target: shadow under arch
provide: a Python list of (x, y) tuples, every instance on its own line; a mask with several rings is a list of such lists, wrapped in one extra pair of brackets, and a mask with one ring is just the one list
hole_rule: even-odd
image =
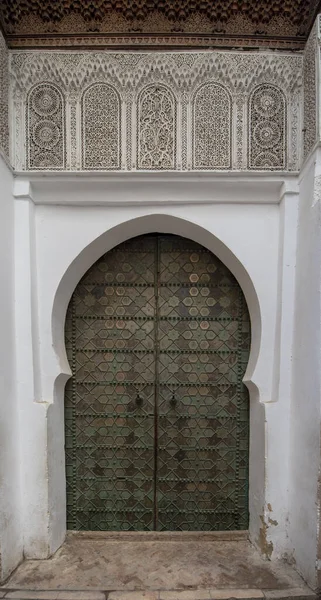
[(121, 243), (136, 236), (154, 232), (178, 235), (192, 240), (205, 247), (220, 259), (236, 278), (244, 294), (249, 311), (251, 326), (251, 346), (248, 364), (243, 380), (250, 393), (250, 398), (258, 395), (259, 391), (254, 381), (254, 373), (260, 350), (261, 336), (261, 315), (259, 301), (253, 281), (244, 266), (231, 250), (218, 238), (208, 230), (188, 220), (164, 214), (150, 214), (126, 221), (108, 230), (95, 239), (82, 250), (68, 267), (60, 281), (53, 301), (52, 318), (52, 332), (53, 348), (58, 359), (59, 371), (55, 383), (55, 387), (60, 384), (64, 387), (71, 374), (65, 348), (64, 332), (66, 313), (71, 296), (80, 279), (93, 264), (104, 254)]

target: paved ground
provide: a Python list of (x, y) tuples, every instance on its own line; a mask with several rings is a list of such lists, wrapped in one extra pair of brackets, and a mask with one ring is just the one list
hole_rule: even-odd
[(239, 590), (206, 590), (153, 592), (149, 591), (123, 592), (88, 592), (63, 591), (57, 592), (49, 591), (45, 592), (35, 591), (19, 591), (9, 592), (4, 595), (0, 594), (0, 598), (5, 598), (12, 600), (310, 600), (315, 599), (315, 595), (303, 594), (301, 589), (296, 588), (280, 593), (264, 593), (257, 590), (243, 590), (242, 594)]
[(108, 593), (108, 600), (184, 600), (202, 600), (234, 598), (308, 598), (311, 592), (303, 583), (300, 577), (289, 566), (262, 559), (246, 539), (217, 539), (215, 535), (195, 536), (174, 535), (162, 536), (143, 534), (108, 535), (76, 533), (68, 535), (65, 543), (50, 560), (30, 560), (23, 563), (0, 590), (0, 597), (20, 599), (27, 598), (55, 600), (104, 600)]

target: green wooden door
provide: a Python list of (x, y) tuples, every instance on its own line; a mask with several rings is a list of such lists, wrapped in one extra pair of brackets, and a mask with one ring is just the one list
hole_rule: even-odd
[(249, 315), (240, 286), (226, 267), (205, 248), (187, 239), (172, 235), (152, 234), (127, 241), (106, 254), (93, 265), (78, 284), (71, 299), (66, 318), (66, 349), (73, 375), (66, 386), (65, 404), (67, 500), (67, 525), (70, 530), (207, 530), (246, 529), (248, 524), (248, 393), (242, 382), (249, 355), (250, 335)]

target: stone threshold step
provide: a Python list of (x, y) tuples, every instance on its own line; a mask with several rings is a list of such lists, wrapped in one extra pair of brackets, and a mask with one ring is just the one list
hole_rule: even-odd
[(293, 588), (272, 590), (250, 589), (213, 589), (157, 591), (84, 591), (33, 590), (10, 590), (2, 588), (0, 591), (0, 598), (7, 600), (120, 600), (228, 600), (232, 599), (243, 600), (317, 600), (317, 596), (313, 591), (306, 587), (302, 588)]
[(133, 531), (129, 532), (125, 531), (71, 531), (67, 532), (66, 540), (75, 538), (78, 540), (99, 540), (124, 542), (125, 541), (137, 542), (146, 541), (177, 541), (196, 541), (220, 542), (225, 541), (240, 541), (248, 540), (249, 536), (248, 530), (214, 531), (198, 531), (190, 532), (186, 531), (180, 532), (163, 531), (163, 532), (148, 531), (144, 532), (140, 531)]

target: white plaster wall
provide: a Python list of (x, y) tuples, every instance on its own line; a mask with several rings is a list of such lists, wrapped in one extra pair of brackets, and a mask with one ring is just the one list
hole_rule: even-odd
[(245, 379), (251, 395), (250, 488), (250, 537), (268, 557), (276, 558), (288, 551), (286, 525), (288, 516), (289, 416), (291, 358), (297, 203), (294, 178), (289, 188), (278, 179), (259, 178), (215, 180), (203, 175), (188, 179), (165, 174), (159, 178), (146, 174), (127, 181), (120, 176), (114, 180), (55, 177), (38, 177), (31, 182), (18, 178), (15, 185), (17, 242), (16, 249), (16, 275), (17, 295), (25, 298), (17, 307), (17, 359), (20, 408), (24, 425), (21, 431), (23, 508), (24, 546), (25, 557), (47, 557), (60, 546), (65, 536), (65, 498), (63, 388), (70, 373), (64, 349), (64, 318), (69, 299), (79, 279), (102, 254), (125, 239), (151, 231), (174, 233), (188, 237), (208, 247), (230, 268), (241, 284), (248, 302), (253, 326), (252, 351)]
[[(292, 452), (299, 462), (295, 472), (290, 446), (291, 394), (297, 383), (292, 381), (292, 359), (298, 207), (297, 178), (276, 176), (186, 175), (144, 173), (137, 176), (64, 176), (36, 175), (28, 179), (18, 175), (15, 184), (16, 221), (16, 294), (18, 299), (16, 308), (18, 397), (21, 417), (21, 481), (23, 497), (22, 515), (25, 557), (42, 558), (50, 556), (64, 540), (66, 521), (63, 405), (64, 385), (70, 374), (64, 347), (64, 319), (69, 299), (80, 278), (101, 255), (127, 238), (153, 231), (173, 233), (191, 238), (209, 248), (231, 269), (244, 291), (249, 307), (253, 330), (251, 355), (245, 379), (250, 392), (250, 537), (266, 556), (273, 559), (290, 555), (295, 543), (299, 569), (309, 581), (313, 582), (316, 551), (310, 531), (317, 523), (309, 524), (309, 534), (302, 522), (302, 532), (288, 533), (288, 522), (294, 528), (303, 503), (307, 502), (307, 516), (314, 514), (316, 476), (306, 455), (300, 467), (299, 446), (292, 432)], [(300, 468), (314, 477), (306, 488), (306, 498), (300, 493)], [(298, 412), (295, 417), (298, 428), (303, 427), (305, 417)], [(304, 569), (305, 544), (311, 546), (307, 555), (308, 569)], [(313, 428), (318, 421), (312, 411)], [(310, 426), (310, 419), (306, 424), (306, 437)]]
[(20, 516), (19, 455), (19, 435), (16, 390), (14, 301), (14, 201), (12, 193), (13, 178), (10, 169), (0, 155), (0, 279), (1, 283), (0, 338), (0, 480), (0, 581), (6, 578), (17, 565), (22, 558), (22, 542)]
[[(48, 541), (48, 458), (47, 416), (49, 404), (44, 400), (38, 387), (39, 369), (38, 354), (39, 350), (37, 295), (36, 248), (35, 215), (35, 207), (31, 199), (28, 197), (15, 199), (15, 288), (16, 304), (15, 315), (17, 342), (16, 353), (17, 381), (17, 393), (21, 426), (19, 431), (21, 450), (21, 490), (22, 494), (21, 513), (24, 543), (24, 557), (28, 558), (36, 554), (40, 559), (50, 555), (50, 545)], [(33, 502), (35, 492), (37, 496), (37, 502)]]
[(289, 534), (291, 551), (297, 568), (308, 582), (315, 586), (316, 579), (319, 506), (318, 491), (318, 481), (320, 468), (320, 383), (321, 363), (320, 359), (321, 339), (320, 332), (321, 308), (320, 301), (321, 269), (321, 222), (320, 218), (321, 180), (321, 155), (319, 147), (310, 157), (301, 176), (300, 189), (299, 225), (296, 276), (296, 300), (294, 334), (292, 403), (291, 408), (291, 446), (289, 516)]
[[(181, 234), (196, 240), (213, 250), (242, 278), (242, 272), (237, 273), (229, 255), (223, 257), (211, 234), (223, 242), (243, 265), (257, 285), (255, 290), (263, 301), (262, 314), (265, 352), (256, 366), (257, 375), (248, 379), (255, 381), (261, 398), (270, 401), (272, 386), (278, 257), (278, 206), (220, 205), (204, 206), (195, 204), (188, 206), (111, 207), (47, 206), (37, 206), (38, 279), (39, 285), (39, 312), (40, 322), (43, 389), (46, 399), (52, 397), (53, 382), (61, 371), (67, 372), (66, 365), (57, 366), (57, 357), (51, 353), (52, 345), (51, 322), (55, 294), (63, 276), (73, 263), (77, 261), (76, 269), (72, 274), (74, 279), (61, 289), (60, 307), (56, 347), (59, 353), (60, 363), (64, 355), (59, 348), (59, 342), (63, 341), (61, 327), (69, 298), (80, 277), (95, 260), (110, 248), (126, 238), (150, 231), (161, 231)], [(266, 552), (266, 533), (261, 540), (260, 531), (264, 519), (265, 493), (264, 477), (265, 471), (264, 417), (264, 405), (259, 405), (259, 420), (253, 415), (251, 424), (258, 439), (252, 444), (253, 466), (250, 477), (250, 506), (252, 539)], [(51, 454), (60, 456), (58, 464), (53, 460), (49, 463), (49, 479), (52, 483), (52, 503), (56, 508), (51, 524), (57, 543), (63, 538), (65, 522), (65, 473), (58, 465), (63, 461), (62, 442), (64, 433), (62, 422), (58, 415), (62, 413), (62, 396), (61, 391), (52, 410), (48, 426), (53, 429), (50, 436), (53, 442)], [(280, 462), (274, 476), (274, 495), (272, 485), (268, 502), (272, 503), (278, 513), (278, 498), (285, 479), (284, 464)], [(278, 413), (269, 422), (270, 436), (274, 426), (278, 427)], [(260, 399), (252, 399), (255, 407)], [(248, 295), (252, 290), (242, 287)], [(52, 257), (48, 268), (48, 256)], [(260, 330), (259, 319), (257, 325)]]

